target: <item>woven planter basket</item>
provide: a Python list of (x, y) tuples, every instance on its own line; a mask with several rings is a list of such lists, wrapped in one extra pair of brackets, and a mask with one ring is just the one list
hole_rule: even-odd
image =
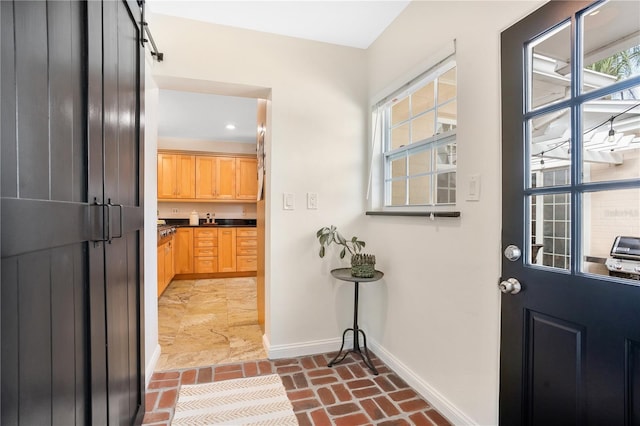
[(372, 278), (375, 273), (375, 256), (371, 255), (363, 254), (354, 254), (351, 259), (351, 275), (355, 277), (364, 278)]

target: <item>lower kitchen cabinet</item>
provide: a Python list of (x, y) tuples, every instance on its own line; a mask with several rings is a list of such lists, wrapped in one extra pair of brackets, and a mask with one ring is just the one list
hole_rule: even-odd
[(186, 274), (194, 272), (194, 259), (193, 255), (194, 235), (194, 228), (178, 228), (174, 236), (175, 248), (174, 264), (175, 266), (175, 274)]
[(236, 270), (240, 272), (249, 271), (257, 271), (257, 232), (256, 228), (237, 228), (236, 247)]
[(174, 259), (174, 239), (173, 237), (158, 247), (157, 252), (158, 274), (157, 280), (158, 282), (158, 297), (160, 297), (172, 280), (175, 274)]
[(218, 272), (218, 229), (212, 228), (196, 228), (193, 230), (194, 234), (194, 273), (211, 273)]
[(166, 247), (164, 253), (165, 264), (164, 277), (164, 284), (165, 288), (169, 285), (175, 274), (174, 251), (174, 238), (172, 237), (165, 245)]
[(165, 261), (164, 252), (164, 245), (157, 246), (157, 297), (159, 298), (164, 290)]
[[(181, 274), (204, 274), (242, 272), (253, 272), (257, 270), (257, 232), (255, 227), (180, 227), (173, 236), (172, 249), (173, 262), (175, 269), (170, 275)], [(159, 276), (161, 276), (160, 267), (160, 259), (165, 256), (165, 252), (158, 250)]]
[(236, 228), (220, 228), (218, 231), (218, 272), (236, 272)]

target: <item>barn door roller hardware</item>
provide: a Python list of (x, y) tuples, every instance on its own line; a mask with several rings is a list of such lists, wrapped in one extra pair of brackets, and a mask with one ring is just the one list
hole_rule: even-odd
[(163, 60), (164, 54), (158, 51), (157, 47), (149, 29), (148, 23), (143, 21), (144, 31), (146, 34), (147, 39), (143, 37), (143, 42), (148, 40), (151, 44), (151, 54), (158, 62), (162, 62)]
[(138, 0), (138, 4), (141, 9), (141, 13), (142, 17), (141, 22), (143, 27), (141, 40), (143, 47), (145, 42), (151, 42), (151, 54), (158, 62), (162, 62), (164, 58), (164, 53), (159, 52), (151, 33), (149, 27), (148, 22), (146, 22), (145, 17), (146, 8), (145, 7), (145, 0)]

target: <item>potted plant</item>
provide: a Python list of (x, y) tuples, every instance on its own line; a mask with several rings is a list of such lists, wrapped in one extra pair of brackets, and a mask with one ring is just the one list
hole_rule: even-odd
[(322, 259), (325, 255), (327, 247), (334, 243), (343, 247), (339, 255), (342, 260), (348, 251), (351, 256), (351, 274), (356, 277), (369, 278), (373, 277), (375, 272), (375, 256), (367, 254), (361, 254), (361, 251), (367, 244), (354, 235), (349, 241), (341, 235), (335, 226), (331, 225), (330, 227), (325, 227), (321, 228), (317, 231), (316, 235), (320, 244), (319, 255)]

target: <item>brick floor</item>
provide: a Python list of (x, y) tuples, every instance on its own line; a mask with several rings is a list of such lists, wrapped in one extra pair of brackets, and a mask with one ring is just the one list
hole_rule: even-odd
[(171, 425), (180, 384), (204, 383), (242, 377), (249, 377), (276, 373), (280, 375), (300, 425), (335, 425), (339, 426), (372, 425), (394, 425), (445, 426), (451, 424), (373, 354), (372, 359), (380, 374), (375, 377), (358, 357), (351, 354), (340, 364), (332, 368), (327, 368), (327, 363), (336, 353), (332, 353), (287, 359), (255, 361), (154, 373), (152, 377), (146, 395), (146, 410), (143, 425)]

